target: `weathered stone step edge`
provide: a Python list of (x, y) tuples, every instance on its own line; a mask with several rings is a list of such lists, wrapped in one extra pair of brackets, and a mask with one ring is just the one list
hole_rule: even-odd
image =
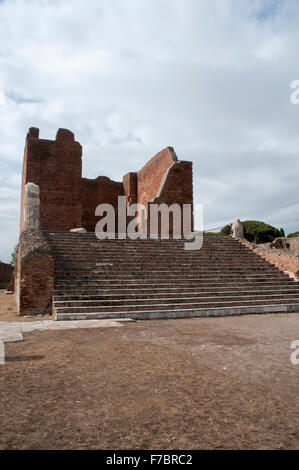
[[(102, 288), (103, 289), (107, 289), (111, 288), (116, 289), (124, 289), (129, 288), (132, 286), (136, 286), (136, 288), (141, 288), (144, 286), (152, 286), (152, 288), (159, 288), (163, 286), (167, 287), (172, 284), (166, 281), (164, 283), (160, 282), (144, 282), (136, 281), (131, 283), (127, 283), (124, 281), (119, 281), (112, 279), (113, 280), (108, 280), (96, 283), (91, 281), (83, 281), (75, 282), (70, 280), (63, 283), (55, 283), (54, 291), (65, 291), (91, 290)], [(270, 283), (269, 280), (260, 280), (248, 283), (246, 280), (242, 284), (239, 279), (238, 284), (233, 282), (225, 282), (221, 281), (212, 283), (200, 280), (192, 281), (188, 280), (184, 281), (180, 281), (174, 280), (177, 288), (193, 287), (204, 288), (208, 288), (210, 289), (222, 287), (229, 289), (236, 286), (243, 287), (258, 287), (265, 288), (268, 286), (274, 287), (289, 286), (294, 286), (298, 284), (290, 279), (290, 281), (287, 280), (283, 281), (277, 281)], [(145, 279), (141, 280), (145, 281)]]
[[(55, 251), (52, 246), (52, 254), (57, 257), (67, 258), (73, 255), (79, 259), (83, 257), (89, 258), (98, 257), (116, 258), (133, 257), (136, 259), (144, 259), (152, 257), (158, 258), (159, 256), (167, 258), (170, 254), (172, 258), (181, 258), (189, 260), (194, 259), (235, 259), (238, 257), (243, 257), (248, 260), (253, 259), (258, 255), (253, 252), (244, 253), (242, 250), (238, 251), (229, 250), (223, 251), (224, 250), (219, 251), (213, 250), (209, 251), (204, 249), (200, 252), (196, 253), (174, 250), (157, 251), (159, 250), (136, 252), (130, 251), (130, 252), (118, 250), (111, 252), (109, 252), (98, 250), (91, 252), (87, 249), (77, 250), (66, 249), (66, 250)], [(256, 258), (260, 261), (264, 260), (261, 258)]]
[(214, 266), (224, 267), (227, 266), (239, 266), (241, 261), (245, 266), (268, 267), (269, 265), (264, 259), (243, 259), (241, 258), (232, 260), (231, 258), (227, 259), (221, 256), (221, 259), (213, 258), (209, 259), (197, 258), (199, 259), (193, 258), (192, 259), (180, 258), (170, 260), (165, 257), (160, 256), (156, 258), (152, 256), (147, 259), (143, 258), (137, 260), (132, 256), (127, 258), (123, 257), (115, 258), (110, 257), (104, 258), (100, 256), (98, 258), (94, 257), (77, 260), (76, 258), (72, 257), (68, 260), (61, 257), (55, 260), (58, 265), (75, 266), (79, 266), (86, 263), (91, 266), (95, 266), (101, 263), (117, 265), (117, 264), (138, 265), (144, 264), (149, 265), (158, 263), (162, 265), (167, 263), (174, 264), (181, 262), (188, 266), (193, 265), (205, 265), (208, 263)]
[[(109, 243), (117, 241), (119, 242), (123, 242), (127, 241), (132, 242), (155, 241), (159, 241), (164, 242), (164, 241), (175, 242), (181, 242), (188, 239), (183, 238), (179, 239), (171, 237), (172, 238), (165, 238), (159, 237), (151, 238), (149, 235), (143, 239), (138, 239), (134, 240), (128, 237), (124, 238), (107, 239), (101, 240), (97, 237), (95, 232), (78, 233), (66, 231), (45, 230), (46, 234), (54, 239), (60, 239), (64, 238), (77, 240), (86, 238), (87, 239), (93, 238), (93, 239), (102, 243)], [(203, 234), (203, 238), (210, 241), (212, 243), (219, 240), (226, 241), (232, 241), (236, 242), (236, 240), (231, 237), (226, 235), (222, 235), (215, 237), (204, 235)]]
[(148, 311), (130, 312), (129, 316), (127, 312), (121, 312), (121, 311), (110, 313), (97, 313), (95, 312), (86, 314), (66, 313), (56, 313), (55, 318), (58, 320), (76, 320), (95, 319), (116, 318), (120, 318), (124, 317), (139, 320), (166, 319), (187, 318), (205, 317), (214, 316), (231, 316), (236, 315), (259, 314), (281, 313), (283, 314), (299, 312), (299, 304), (285, 304), (281, 305), (248, 306), (246, 307), (240, 306), (225, 308), (226, 307), (207, 309), (182, 309), (176, 310), (174, 309), (158, 311)]
[(204, 244), (200, 250), (185, 250), (184, 244), (168, 244), (170, 245), (162, 244), (152, 244), (146, 243), (142, 244), (122, 245), (118, 244), (106, 245), (106, 246), (99, 243), (85, 242), (87, 243), (54, 243), (50, 241), (50, 244), (53, 250), (59, 252), (63, 251), (68, 252), (69, 250), (76, 251), (82, 251), (86, 248), (90, 252), (98, 252), (98, 251), (111, 253), (124, 252), (131, 252), (138, 253), (142, 252), (171, 251), (177, 253), (183, 253), (196, 255), (202, 252), (218, 252), (216, 253), (232, 251), (233, 252), (241, 252), (245, 254), (249, 254), (253, 252), (243, 245), (227, 244), (222, 244), (214, 245)]
[[(109, 298), (101, 299), (73, 299), (69, 300), (63, 299), (54, 299), (54, 307), (73, 307), (96, 306), (100, 305), (103, 306), (126, 305), (134, 302), (134, 305), (142, 305), (149, 303), (152, 305), (168, 303), (205, 303), (205, 301), (215, 301), (215, 295), (207, 296), (201, 295), (189, 297), (183, 297), (173, 294), (173, 296), (167, 297), (160, 296), (156, 298), (151, 297), (147, 298), (129, 298), (127, 295), (122, 298), (113, 299)], [(270, 294), (264, 293), (251, 295), (237, 294), (232, 295), (222, 296), (217, 296), (217, 302), (231, 302), (229, 301), (237, 302), (242, 301), (242, 302), (254, 300), (254, 301), (271, 300), (281, 299), (282, 298), (281, 294)], [(296, 299), (299, 303), (299, 291), (297, 294), (291, 293), (283, 293), (283, 299), (287, 300), (289, 299), (294, 300)]]
[[(142, 274), (142, 273), (155, 275), (159, 275), (159, 273), (164, 273), (168, 271), (166, 267), (164, 269), (154, 270), (144, 269), (144, 267), (140, 267), (140, 269), (133, 267), (129, 269), (119, 267), (121, 268), (108, 268), (99, 268), (83, 270), (84, 269), (63, 269), (55, 270), (56, 277), (61, 277), (69, 274), (76, 275), (89, 275), (91, 276), (103, 274), (103, 275), (110, 274), (118, 275), (124, 273), (124, 275), (135, 273)], [(240, 270), (215, 270), (193, 269), (187, 269), (175, 270), (170, 267), (169, 271), (173, 275), (185, 275), (186, 272), (190, 276), (195, 274), (199, 275), (208, 275), (212, 276), (216, 275), (229, 276), (237, 276), (243, 274), (260, 276), (263, 275), (279, 276), (284, 274), (283, 272), (277, 269), (261, 270), (254, 269)]]
[(115, 293), (109, 289), (97, 291), (93, 291), (89, 294), (80, 294), (77, 290), (69, 291), (53, 291), (53, 300), (65, 299), (67, 297), (79, 300), (83, 298), (94, 299), (94, 300), (98, 299), (113, 298), (136, 297), (145, 298), (145, 296), (150, 296), (148, 297), (163, 295), (177, 295), (181, 296), (186, 295), (205, 295), (222, 296), (234, 294), (240, 295), (245, 294), (252, 295), (264, 293), (271, 294), (275, 294), (279, 293), (284, 294), (295, 294), (299, 293), (299, 284), (298, 288), (280, 289), (271, 290), (265, 289), (250, 289), (246, 290), (242, 289), (229, 290), (225, 288), (219, 291), (211, 290), (201, 290), (199, 291), (195, 289), (181, 289), (173, 288), (172, 292), (169, 287), (161, 290), (149, 289), (134, 289), (132, 293), (127, 289), (123, 289), (119, 292)]
[(138, 252), (144, 250), (171, 250), (189, 253), (193, 251), (193, 253), (198, 253), (203, 250), (226, 251), (229, 249), (246, 253), (252, 252), (249, 248), (241, 244), (231, 243), (226, 243), (210, 244), (204, 241), (201, 250), (185, 250), (185, 242), (158, 243), (154, 242), (152, 243), (148, 242), (136, 243), (119, 243), (104, 244), (100, 242), (94, 241), (55, 241), (49, 240), (49, 244), (56, 250), (73, 249), (77, 248), (82, 249), (86, 247), (90, 251), (99, 249), (105, 251), (118, 251), (125, 250)]
[[(111, 306), (97, 305), (92, 307), (82, 306), (84, 307), (77, 306), (76, 309), (78, 311), (82, 310), (86, 312), (96, 309), (100, 312), (114, 312), (118, 308), (126, 311), (131, 313), (138, 308), (142, 308), (150, 310), (158, 308), (163, 309), (167, 309), (173, 307), (180, 307), (184, 308), (188, 305), (194, 308), (210, 308), (231, 306), (235, 306), (235, 304), (242, 306), (251, 305), (265, 305), (265, 301), (251, 300), (248, 301), (239, 299), (235, 301), (225, 301), (219, 302), (215, 301), (205, 302), (174, 302), (168, 304), (164, 303), (141, 304), (125, 305), (115, 305)], [(295, 298), (293, 299), (277, 299), (271, 301), (271, 305), (290, 303), (299, 305), (299, 298)], [(54, 307), (55, 312), (61, 312), (63, 311), (67, 313), (66, 310), (71, 310), (71, 307)]]
[(156, 292), (149, 288), (146, 292), (141, 292), (137, 289), (132, 293), (124, 290), (120, 293), (103, 292), (96, 294), (79, 294), (74, 292), (73, 294), (55, 294), (53, 291), (53, 296), (54, 300), (59, 300), (60, 298), (71, 297), (75, 300), (83, 300), (86, 298), (92, 300), (111, 298), (143, 298), (155, 296), (171, 295), (182, 296), (186, 295), (193, 296), (199, 296), (208, 295), (214, 296), (247, 295), (261, 295), (265, 293), (265, 295), (292, 294), (299, 294), (299, 285), (298, 288), (267, 290), (268, 289), (236, 290), (238, 289), (225, 291), (223, 290), (218, 292), (214, 290), (205, 291), (201, 290), (192, 290), (184, 292), (184, 290), (176, 289), (171, 290), (167, 289), (163, 291)]
[[(245, 261), (241, 259), (234, 261), (223, 261), (219, 262), (218, 260), (194, 260), (190, 261), (182, 260), (166, 260), (168, 258), (155, 260), (151, 257), (150, 261), (143, 260), (137, 263), (132, 257), (127, 260), (121, 258), (116, 262), (110, 258), (105, 259), (101, 258), (98, 260), (93, 259), (89, 261), (85, 260), (78, 262), (72, 258), (68, 263), (61, 259), (57, 261), (57, 267), (80, 270), (90, 268), (96, 268), (97, 266), (106, 267), (104, 266), (110, 267), (125, 266), (130, 268), (134, 266), (162, 267), (175, 266), (173, 267), (183, 266), (186, 268), (195, 267), (208, 269), (223, 268), (232, 268), (245, 270), (246, 268), (267, 269), (278, 269), (273, 266), (255, 260)], [(240, 266), (241, 261), (242, 265)]]
[[(216, 286), (222, 283), (228, 286), (239, 283), (243, 285), (247, 283), (251, 285), (254, 284), (282, 284), (286, 283), (290, 285), (295, 285), (296, 283), (294, 280), (290, 279), (290, 281), (282, 279), (278, 277), (274, 278), (260, 277), (261, 278), (253, 277), (237, 277), (233, 278), (216, 276), (214, 278), (208, 277), (195, 278), (190, 276), (183, 279), (178, 279), (175, 277), (167, 276), (167, 280), (157, 279), (154, 277), (141, 276), (137, 279), (132, 277), (127, 279), (127, 286), (134, 285), (139, 286), (149, 281), (148, 283), (164, 286), (173, 282), (176, 286), (188, 284), (188, 282), (195, 282), (201, 286), (205, 284), (208, 286)], [(59, 288), (56, 286), (66, 286), (73, 285), (77, 287), (81, 286), (82, 284), (87, 285), (103, 286), (115, 284), (122, 285), (126, 284), (126, 280), (120, 278), (107, 276), (105, 279), (101, 278), (86, 277), (76, 278), (69, 277), (61, 278), (55, 280), (55, 288)]]
[(233, 258), (240, 255), (246, 259), (252, 259), (257, 255), (252, 251), (247, 253), (240, 250), (206, 250), (202, 249), (202, 251), (194, 253), (185, 251), (169, 250), (137, 251), (139, 252), (117, 250), (108, 252), (103, 250), (97, 250), (91, 251), (87, 249), (68, 249), (56, 251), (51, 246), (53, 256), (61, 256), (66, 258), (71, 255), (77, 256), (79, 259), (83, 256), (89, 257), (102, 256), (113, 258), (134, 256), (138, 259), (152, 256), (156, 257), (161, 256), (166, 257), (170, 254), (174, 257), (189, 259), (224, 258)]
[(154, 269), (145, 269), (145, 267), (131, 267), (130, 269), (118, 267), (114, 268), (96, 267), (98, 268), (82, 269), (56, 268), (54, 272), (56, 277), (64, 277), (69, 275), (76, 276), (96, 276), (100, 277), (100, 275), (106, 276), (106, 274), (113, 274), (118, 275), (122, 273), (125, 277), (128, 274), (143, 273), (156, 275), (160, 273), (164, 277), (165, 272), (169, 271), (174, 274), (181, 276), (185, 276), (186, 272), (189, 276), (198, 275), (202, 276), (207, 275), (212, 276), (217, 275), (228, 276), (230, 275), (235, 277), (240, 275), (259, 276), (263, 276), (267, 275), (274, 276), (279, 276), (284, 275), (284, 272), (277, 269), (247, 269), (243, 270), (231, 269), (210, 269), (192, 268), (186, 269), (182, 268), (181, 271), (170, 266), (168, 270), (167, 268), (152, 270)]
[[(239, 274), (246, 274), (245, 278), (263, 278), (267, 277), (274, 278), (282, 278), (287, 275), (278, 270), (276, 271), (270, 271), (270, 276), (266, 271), (256, 273), (255, 269), (251, 272), (232, 273), (224, 271), (216, 272), (215, 271), (207, 272), (195, 270), (191, 273), (188, 269), (189, 274), (185, 276), (185, 271), (180, 270), (176, 271), (172, 270), (168, 275), (168, 278), (176, 278), (180, 276), (184, 276), (184, 278), (194, 278), (195, 276), (198, 278), (214, 278), (214, 276), (218, 278), (236, 278), (240, 277)], [(134, 276), (143, 274), (154, 278), (158, 278), (155, 276), (164, 274), (164, 271), (160, 270), (152, 271), (136, 270), (132, 269), (127, 271), (123, 270), (113, 270), (103, 273), (105, 279), (107, 279), (107, 274), (112, 275), (108, 279), (117, 278), (120, 276)], [(98, 270), (90, 271), (66, 271), (55, 272), (55, 277), (58, 279), (69, 277), (70, 273), (72, 275), (71, 279), (80, 278), (95, 278), (99, 280), (104, 279), (99, 275), (103, 272)]]

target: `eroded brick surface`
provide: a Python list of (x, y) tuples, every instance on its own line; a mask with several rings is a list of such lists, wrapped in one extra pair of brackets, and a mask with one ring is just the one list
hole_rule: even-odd
[(22, 232), (20, 237), (16, 275), (15, 281), (17, 302), (18, 306), (18, 312), (23, 315), (28, 314), (43, 314), (51, 312), (51, 302), (54, 283), (54, 262), (50, 247), (43, 231), (32, 230), (28, 230)]

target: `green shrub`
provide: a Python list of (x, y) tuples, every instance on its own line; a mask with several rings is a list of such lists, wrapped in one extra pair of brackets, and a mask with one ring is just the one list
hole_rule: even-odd
[(287, 238), (288, 236), (288, 238), (299, 237), (299, 231), (296, 232), (288, 234)]
[(229, 236), (231, 233), (232, 224), (228, 224), (222, 228), (220, 234), (223, 236)]
[(180, 172), (180, 167), (176, 166), (174, 166), (173, 169), (174, 172)]
[(203, 235), (206, 236), (220, 236), (223, 234), (220, 232), (204, 232)]

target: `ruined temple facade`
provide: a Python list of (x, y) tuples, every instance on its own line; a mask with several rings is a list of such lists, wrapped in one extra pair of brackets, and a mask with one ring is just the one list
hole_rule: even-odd
[(30, 128), (26, 138), (22, 179), (21, 222), (20, 231), (24, 231), (24, 205), (25, 187), (27, 183), (33, 183), (39, 186), (40, 192), (40, 222), (42, 230), (65, 231), (82, 227), (89, 231), (95, 231), (96, 224), (99, 219), (95, 214), (95, 210), (98, 205), (104, 203), (113, 205), (117, 216), (118, 196), (126, 196), (127, 207), (132, 204), (139, 203), (144, 205), (147, 212), (151, 203), (179, 204), (182, 208), (183, 204), (193, 204), (192, 171), (192, 162), (179, 161), (172, 147), (167, 147), (151, 159), (140, 171), (127, 173), (121, 182), (116, 182), (105, 176), (100, 176), (95, 179), (82, 178), (82, 147), (79, 142), (75, 141), (74, 134), (67, 129), (59, 129), (53, 141), (39, 138), (39, 128)]
[[(52, 312), (52, 294), (55, 283), (55, 261), (50, 241), (50, 233), (63, 237), (71, 230), (83, 228), (89, 232), (95, 232), (97, 222), (102, 219), (94, 214), (99, 204), (110, 204), (115, 209), (116, 223), (115, 227), (117, 234), (118, 197), (123, 195), (126, 204), (125, 211), (133, 204), (139, 203), (144, 205), (146, 217), (144, 221), (149, 228), (149, 208), (152, 203), (170, 205), (174, 203), (181, 205), (188, 204), (192, 215), (193, 203), (192, 176), (192, 162), (179, 161), (172, 147), (167, 147), (156, 155), (139, 171), (126, 174), (120, 182), (113, 181), (107, 177), (101, 175), (95, 179), (82, 178), (82, 147), (75, 139), (73, 133), (65, 129), (58, 129), (55, 140), (39, 139), (39, 128), (30, 128), (26, 138), (22, 178), (20, 232), (17, 261), (14, 277), (14, 285), (19, 315), (43, 314)], [(127, 225), (135, 216), (125, 214), (124, 221)], [(172, 236), (173, 222), (170, 214), (169, 227), (169, 235)], [(181, 227), (183, 230), (183, 223), (181, 215)], [(191, 219), (191, 231), (193, 223)]]
[[(59, 129), (55, 141), (39, 139), (39, 129), (31, 128), (26, 138), (22, 185), (21, 227), (14, 283), (19, 315), (37, 315), (52, 314), (56, 320), (72, 320), (114, 318), (150, 319), (155, 318), (180, 318), (193, 316), (226, 315), (273, 312), (299, 312), (299, 291), (295, 280), (299, 277), (297, 253), (287, 259), (285, 253), (277, 256), (267, 252), (260, 252), (242, 238), (225, 237), (205, 237), (203, 246), (190, 251), (185, 246), (185, 240), (176, 240), (174, 226), (169, 229), (170, 240), (163, 240), (163, 229), (153, 233), (159, 237), (135, 237), (119, 237), (125, 233), (116, 228), (118, 240), (103, 239), (94, 233), (99, 219), (94, 210), (102, 203), (111, 205), (117, 213), (119, 195), (124, 205), (120, 213), (133, 204), (140, 203), (149, 226), (148, 214), (158, 206), (185, 205), (192, 211), (192, 163), (178, 160), (173, 148), (167, 147), (156, 155), (139, 171), (126, 174), (120, 183), (103, 176), (93, 179), (82, 178), (82, 148), (69, 130)], [(120, 217), (121, 229), (136, 216)], [(223, 289), (231, 291), (229, 298), (222, 295)], [(242, 236), (240, 228), (234, 232), (235, 237)], [(282, 270), (293, 275), (292, 281)], [(193, 292), (186, 296), (186, 288)], [(278, 252), (291, 250), (270, 249)], [(179, 218), (175, 217), (176, 229)]]

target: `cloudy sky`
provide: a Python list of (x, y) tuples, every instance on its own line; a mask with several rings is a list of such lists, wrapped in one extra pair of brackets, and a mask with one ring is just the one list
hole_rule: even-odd
[(167, 145), (173, 146), (180, 159), (194, 161), (194, 190), (195, 202), (204, 204), (205, 228), (219, 227), (238, 218), (262, 220), (291, 232), (299, 229), (298, 177), (299, 173), (299, 105), (290, 104), (291, 82), (299, 78), (298, 46), (299, 42), (299, 1), (293, 0), (0, 0), (0, 255), (0, 260), (8, 261), (18, 237), (21, 174), (25, 134), (30, 126), (40, 127), (41, 138), (54, 139), (58, 127), (70, 128), (83, 146), (83, 175), (93, 178), (103, 174), (119, 181), (124, 173), (140, 169), (147, 160)]

